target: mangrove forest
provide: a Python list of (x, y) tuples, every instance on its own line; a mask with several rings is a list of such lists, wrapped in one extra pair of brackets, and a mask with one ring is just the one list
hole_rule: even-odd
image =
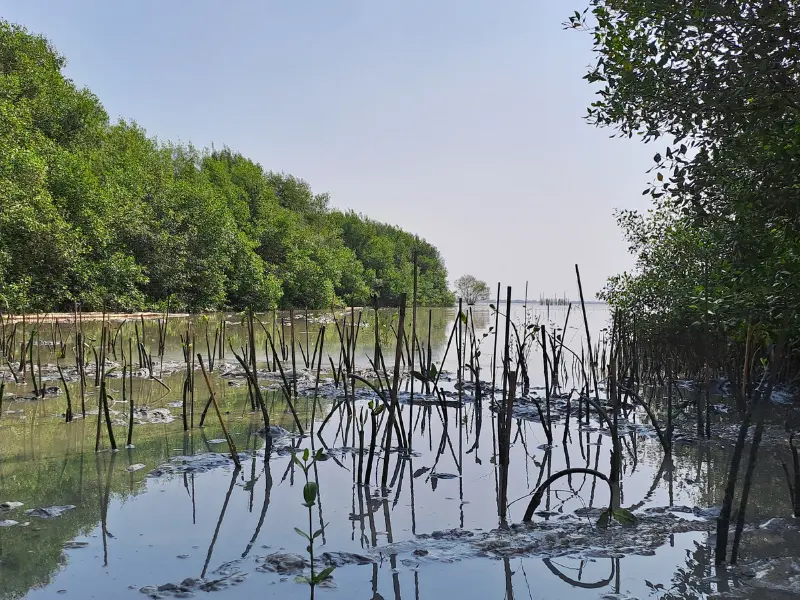
[(453, 304), (444, 263), (436, 247), (404, 231), (348, 211), (333, 210), (327, 194), (313, 192), (301, 178), (269, 171), (229, 148), (201, 151), (191, 146), (164, 142), (151, 137), (133, 121), (111, 122), (98, 98), (63, 75), (66, 61), (46, 39), (8, 21), (0, 21), (0, 310), (14, 312), (68, 309), (78, 302), (87, 310), (136, 310), (165, 306), (192, 311), (251, 307), (260, 310), (282, 307), (316, 308), (371, 303), (376, 296), (380, 304), (396, 303), (401, 293), (412, 293), (414, 263), (418, 264), (418, 292), (421, 303), (432, 306)]

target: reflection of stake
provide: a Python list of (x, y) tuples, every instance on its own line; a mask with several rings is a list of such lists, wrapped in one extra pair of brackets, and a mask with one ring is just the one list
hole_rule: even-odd
[[(101, 523), (101, 530), (103, 539), (104, 561), (104, 567), (108, 567), (108, 552), (107, 541), (108, 537), (114, 537), (108, 532), (107, 523), (108, 506), (110, 495), (111, 482), (116, 454), (112, 452), (109, 464), (106, 479), (104, 491), (100, 499)], [(99, 461), (99, 457), (96, 457), (96, 468), (98, 479), (98, 486), (99, 484), (101, 471)]]
[(219, 517), (208, 551), (207, 555), (201, 575), (201, 579), (205, 577), (213, 552), (214, 547), (218, 536), (235, 483), (237, 477), (240, 471), (240, 466), (237, 460), (237, 465), (232, 474), (230, 484)]
[(503, 558), (504, 565), (505, 583), (506, 592), (505, 596), (505, 600), (514, 600), (514, 595), (512, 579), (513, 572), (511, 571), (509, 558)]
[[(264, 459), (265, 465), (265, 473), (266, 483), (264, 500), (258, 522), (254, 533), (241, 557), (246, 558), (256, 541), (264, 522), (267, 510), (269, 506), (271, 495), (271, 491), (273, 483), (269, 461), (270, 459), (270, 453), (268, 449)], [(271, 442), (267, 442), (269, 446)]]

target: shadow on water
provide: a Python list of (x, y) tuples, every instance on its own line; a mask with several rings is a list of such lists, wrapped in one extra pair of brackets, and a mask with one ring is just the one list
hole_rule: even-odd
[[(210, 411), (203, 428), (182, 429), (184, 398), (196, 397), (198, 415), (209, 396), (201, 377), (188, 395), (180, 335), (188, 339), (186, 320), (161, 325), (136, 323), (146, 348), (164, 345), (153, 380), (141, 355), (142, 372), (129, 380), (136, 405), (134, 447), (94, 452), (98, 399), (89, 368), (86, 390), (87, 418), (64, 424), (65, 394), (29, 398), (28, 386), (9, 384), (0, 422), (0, 501), (24, 503), (0, 512), (0, 599), (126, 596), (181, 597), (206, 591), (222, 598), (270, 597), (308, 598), (309, 589), (293, 580), (308, 570), (305, 542), (293, 529), (303, 527), (302, 484), (292, 458), (297, 450), (323, 448), (328, 458), (309, 473), (320, 486), (313, 522), (323, 532), (316, 542), (319, 564), (336, 566), (333, 577), (316, 590), (320, 598), (434, 598), (456, 595), (466, 598), (580, 598), (615, 597), (702, 598), (728, 594), (757, 598), (761, 592), (755, 571), (797, 582), (800, 572), (782, 463), (792, 464), (787, 447), (769, 437), (755, 470), (742, 549), (746, 565), (739, 569), (714, 567), (714, 508), (722, 503), (735, 426), (724, 399), (717, 397), (711, 441), (676, 434), (669, 458), (644, 409), (627, 406), (618, 414), (618, 489), (590, 472), (609, 473), (615, 443), (609, 428), (586, 399), (605, 392), (580, 365), (585, 325), (566, 308), (511, 306), (516, 327), (538, 332), (513, 352), (530, 357), (517, 382), (502, 378), (504, 325), (488, 307), (471, 307), (463, 324), (456, 310), (419, 311), (418, 340), (397, 340), (398, 318), (382, 311), (377, 337), (392, 351), (375, 352), (372, 313), (341, 315), (335, 327), (327, 315), (313, 315), (307, 331), (304, 314), (295, 316), (296, 365), (291, 366), (291, 332), (263, 315), (250, 343), (245, 324), (229, 317), (225, 330), (244, 365), (257, 362), (257, 381), (271, 421), (267, 435), (253, 388), (239, 361), (219, 349), (219, 320), (209, 320), (209, 376), (242, 468), (233, 466), (222, 426)], [(110, 414), (114, 428), (124, 430), (130, 416), (121, 394), (121, 380), (109, 371)], [(600, 524), (608, 505), (627, 508), (636, 518), (636, 524)], [(608, 322), (609, 311), (598, 305), (587, 310), (588, 325), (598, 338)], [(333, 336), (322, 360), (313, 343), (322, 323)], [(648, 405), (656, 419), (668, 418), (660, 389)], [(542, 493), (530, 524), (521, 523), (535, 490)], [(43, 386), (58, 375), (47, 369), (47, 347), (42, 345)], [(79, 371), (69, 383), (73, 405), (81, 396)], [(559, 333), (545, 338), (546, 357), (537, 337), (541, 324)], [(69, 506), (59, 517), (25, 510)], [(99, 326), (85, 323), (86, 339), (100, 340)], [(351, 375), (380, 382), (377, 395)], [(326, 366), (318, 383), (312, 357)], [(419, 378), (401, 375), (411, 370), (412, 353)], [(402, 366), (398, 379), (391, 373), (397, 356)], [(492, 356), (496, 322), (501, 342)], [(204, 336), (208, 322), (191, 325)], [(496, 370), (497, 391), (487, 384)], [(276, 371), (276, 355), (287, 372)]]

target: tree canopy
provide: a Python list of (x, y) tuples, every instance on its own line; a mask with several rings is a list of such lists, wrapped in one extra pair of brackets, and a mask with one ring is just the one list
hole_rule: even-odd
[(414, 251), (419, 262), (419, 303), (433, 305), (452, 303), (443, 260), (434, 246), (396, 227), (381, 224), (351, 212), (331, 210), (327, 194), (314, 193), (304, 180), (268, 170), (231, 149), (201, 151), (189, 145), (170, 144), (148, 136), (134, 121), (111, 123), (98, 98), (63, 76), (65, 61), (44, 37), (30, 34), (22, 27), (0, 20), (0, 310), (55, 310), (79, 302), (89, 309), (139, 309), (163, 304), (169, 297), (174, 305), (194, 310), (220, 308), (327, 307), (334, 303), (364, 304), (377, 295), (380, 302), (391, 303), (412, 289)]
[(656, 145), (650, 185), (642, 192), (653, 197), (654, 209), (646, 214), (622, 212), (618, 218), (637, 258), (637, 270), (611, 279), (604, 296), (615, 306), (639, 313), (642, 326), (677, 334), (691, 326), (730, 339), (741, 338), (751, 325), (766, 339), (788, 331), (790, 340), (800, 340), (800, 97), (800, 7), (796, 2), (767, 0), (722, 2), (709, 0), (687, 3), (676, 0), (592, 0), (586, 12), (573, 14), (566, 26), (590, 31), (597, 60), (584, 78), (599, 87), (597, 97), (588, 110), (589, 122)]
[(457, 279), (454, 283), (458, 295), (469, 305), (473, 305), (478, 302), (487, 301), (490, 297), (490, 290), (486, 282), (480, 280), (469, 274), (465, 274)]

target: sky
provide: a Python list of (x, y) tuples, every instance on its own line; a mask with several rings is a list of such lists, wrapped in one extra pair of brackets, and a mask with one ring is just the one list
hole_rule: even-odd
[(597, 130), (583, 119), (595, 92), (582, 78), (593, 59), (590, 34), (563, 30), (561, 24), (573, 10), (585, 8), (586, 0), (559, 1), (545, 0), (235, 0), (138, 0), (134, 3), (103, 0), (0, 0), (0, 17), (47, 36), (68, 61), (66, 75), (98, 95), (112, 119), (134, 120), (159, 139), (193, 144), (200, 148), (227, 146), (260, 163), (265, 169), (290, 173), (307, 181), (315, 192), (329, 192), (333, 207), (353, 210), (417, 233), (439, 248), (452, 281), (466, 272), (495, 285), (511, 285), (514, 297), (522, 297), (526, 280), (532, 297), (566, 294), (577, 299), (574, 264), (579, 263), (587, 300), (602, 288), (607, 277), (633, 266), (615, 219), (614, 209), (648, 208), (644, 190), (654, 150), (635, 140), (611, 139), (612, 130)]

